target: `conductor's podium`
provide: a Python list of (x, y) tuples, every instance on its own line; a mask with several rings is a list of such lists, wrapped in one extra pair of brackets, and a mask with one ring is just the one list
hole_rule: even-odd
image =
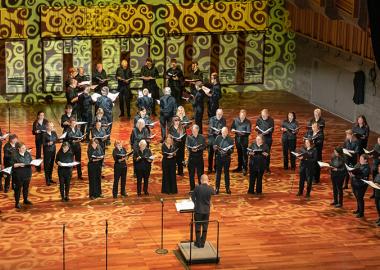
[(184, 261), (188, 264), (213, 263), (219, 263), (220, 259), (219, 252), (219, 222), (215, 220), (213, 221), (210, 220), (206, 222), (217, 224), (217, 234), (216, 247), (210, 242), (206, 240), (204, 247), (200, 248), (195, 246), (193, 239), (193, 227), (194, 223), (201, 223), (206, 221), (194, 221), (194, 204), (191, 199), (186, 199), (182, 200), (177, 200), (175, 204), (176, 208), (179, 213), (191, 213), (190, 234), (190, 241), (183, 241), (178, 244), (178, 250)]

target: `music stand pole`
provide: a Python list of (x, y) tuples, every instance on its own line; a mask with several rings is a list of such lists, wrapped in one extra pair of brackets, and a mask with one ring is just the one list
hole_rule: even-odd
[(108, 269), (108, 220), (106, 220), (106, 231), (105, 229), (106, 237), (106, 270)]
[(62, 244), (63, 246), (62, 245), (63, 251), (63, 270), (65, 270), (65, 224), (63, 224), (62, 232), (63, 240)]
[(163, 255), (168, 253), (168, 250), (163, 248), (163, 217), (164, 199), (162, 198), (160, 199), (161, 205), (161, 245), (159, 249), (156, 249), (156, 253), (158, 254), (162, 254)]

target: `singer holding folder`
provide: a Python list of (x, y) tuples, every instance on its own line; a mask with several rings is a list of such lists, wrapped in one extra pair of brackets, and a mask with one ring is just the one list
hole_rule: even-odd
[(330, 163), (331, 169), (331, 178), (333, 189), (333, 201), (330, 205), (334, 206), (336, 208), (341, 208), (343, 205), (343, 186), (344, 180), (346, 175), (345, 160), (342, 147), (336, 147), (334, 150), (334, 154), (332, 158)]
[(177, 194), (176, 169), (176, 156), (178, 149), (174, 144), (172, 136), (168, 135), (162, 145), (162, 156), (163, 154), (162, 163), (162, 188), (161, 193), (172, 194)]
[(364, 217), (364, 206), (365, 208), (364, 198), (366, 191), (368, 187), (368, 184), (362, 181), (362, 179), (366, 180), (369, 178), (370, 172), (370, 167), (368, 163), (368, 155), (364, 154), (362, 154), (359, 159), (359, 161), (351, 171), (349, 168), (349, 173), (352, 178), (352, 184), (351, 182), (353, 192), (355, 196), (357, 203), (357, 207), (356, 211), (352, 212), (357, 215), (355, 216), (358, 218)]
[(190, 190), (193, 190), (195, 188), (195, 184), (194, 180), (196, 171), (197, 173), (199, 184), (201, 176), (204, 172), (204, 167), (203, 152), (206, 146), (205, 138), (199, 133), (200, 129), (198, 125), (192, 125), (192, 135), (188, 136), (186, 140), (186, 146), (189, 152), (188, 167), (190, 186)]
[(251, 132), (251, 121), (246, 118), (246, 110), (242, 109), (239, 113), (239, 117), (234, 119), (231, 127), (231, 131), (235, 133), (235, 143), (237, 151), (238, 157), (238, 167), (232, 171), (235, 172), (242, 172), (245, 176), (247, 172), (247, 161), (248, 163), (247, 149), (249, 141), (249, 136)]
[(128, 196), (126, 192), (126, 185), (127, 169), (127, 165), (126, 160), (128, 159), (130, 155), (123, 146), (121, 141), (120, 140), (116, 140), (114, 144), (115, 147), (112, 154), (114, 161), (114, 179), (112, 192), (113, 194), (113, 198), (115, 199), (117, 198), (119, 181), (121, 186), (120, 191), (121, 196), (124, 197)]
[(208, 131), (208, 173), (212, 173), (213, 169), (216, 171), (216, 164), (213, 163), (216, 152), (214, 150), (214, 142), (217, 137), (221, 134), (221, 129), (226, 126), (226, 121), (224, 117), (223, 116), (223, 111), (222, 109), (218, 109), (217, 111), (216, 109), (216, 114), (210, 118), (209, 122)]
[(291, 170), (295, 170), (296, 166), (296, 160), (295, 156), (290, 153), (293, 151), (295, 151), (297, 143), (297, 134), (299, 130), (299, 125), (297, 121), (296, 120), (296, 116), (294, 112), (289, 112), (287, 116), (287, 119), (283, 121), (281, 126), (282, 136), (283, 160), (283, 165), (285, 170), (288, 170), (289, 166), (289, 155), (290, 157), (290, 166)]
[(231, 160), (231, 155), (233, 152), (234, 143), (232, 139), (228, 134), (228, 128), (224, 126), (221, 130), (221, 135), (217, 136), (214, 142), (213, 146), (215, 150), (216, 154), (216, 189), (215, 193), (218, 194), (219, 192), (221, 178), (222, 170), (224, 170), (225, 186), (227, 194), (231, 194), (230, 187), (230, 176), (229, 171)]
[(29, 185), (31, 180), (32, 172), (30, 164), (32, 160), (32, 156), (28, 151), (24, 143), (19, 143), (17, 147), (15, 154), (12, 159), (13, 173), (12, 173), (14, 185), (15, 208), (20, 209), (21, 207), (19, 202), (22, 189), (24, 204), (27, 205), (33, 205), (28, 199), (29, 189)]
[(259, 118), (257, 119), (256, 124), (256, 128), (257, 132), (263, 136), (263, 142), (267, 145), (268, 149), (268, 155), (266, 158), (266, 169), (267, 173), (270, 173), (270, 153), (273, 141), (272, 136), (274, 129), (274, 122), (273, 118), (269, 116), (269, 112), (268, 109), (263, 109)]
[(87, 152), (88, 160), (88, 167), (89, 189), (89, 196), (91, 200), (95, 199), (100, 197), (103, 198), (101, 187), (101, 183), (102, 165), (104, 157), (104, 153), (103, 150), (96, 139), (91, 139), (88, 148)]
[(297, 196), (303, 196), (304, 186), (305, 182), (307, 182), (307, 187), (306, 198), (309, 199), (312, 188), (313, 180), (315, 171), (315, 167), (318, 166), (317, 159), (317, 151), (313, 145), (311, 138), (306, 137), (304, 140), (304, 145), (301, 149), (299, 154), (298, 154), (297, 158), (301, 160), (300, 165), (300, 171), (299, 190)]
[(61, 147), (56, 156), (55, 161), (58, 166), (59, 188), (60, 189), (61, 201), (69, 201), (69, 195), (70, 185), (72, 174), (72, 166), (63, 166), (61, 165), (74, 162), (74, 156), (70, 149), (70, 144), (67, 142), (63, 142)]
[[(42, 137), (43, 139), (43, 133), (46, 132), (46, 127), (49, 121), (45, 119), (45, 115), (43, 111), (39, 111), (37, 114), (37, 118), (33, 123), (32, 129), (32, 133), (35, 137), (36, 157), (36, 159), (40, 159), (43, 145)], [(41, 169), (40, 166), (36, 167), (37, 172), (38, 171), (42, 170)]]
[(173, 121), (170, 127), (168, 132), (172, 137), (174, 141), (175, 145), (178, 150), (175, 157), (177, 166), (177, 174), (181, 176), (184, 176), (183, 170), (184, 164), (183, 166), (184, 161), (185, 149), (186, 135), (186, 131), (184, 127), (181, 124), (180, 118), (178, 116), (174, 116), (172, 120)]
[[(269, 154), (269, 150), (268, 146), (264, 142), (262, 135), (257, 135), (254, 143), (253, 142), (248, 150), (248, 154), (250, 157), (249, 169), (250, 169), (249, 185), (248, 194), (253, 194), (262, 195), (262, 180), (264, 172), (266, 168), (267, 163), (266, 159), (267, 159)], [(255, 186), (256, 188), (256, 194), (255, 191)]]
[(46, 126), (46, 132), (43, 133), (43, 139), (42, 137), (43, 145), (43, 157), (44, 171), (46, 183), (47, 186), (49, 186), (53, 183), (55, 183), (56, 182), (52, 180), (52, 176), (53, 170), (56, 151), (56, 144), (58, 141), (58, 136), (56, 132), (54, 130), (54, 126), (53, 122), (49, 122)]
[(145, 195), (149, 195), (148, 189), (150, 172), (151, 172), (151, 163), (153, 162), (153, 158), (151, 150), (147, 147), (147, 143), (143, 138), (138, 144), (138, 149), (134, 150), (133, 154), (133, 158), (135, 163), (135, 171), (137, 179), (137, 195), (141, 197), (141, 189), (142, 181), (144, 181), (143, 190)]
[(81, 135), (83, 134), (82, 133), (78, 127), (77, 127), (75, 118), (71, 117), (73, 118), (70, 118), (70, 126), (68, 130), (67, 131), (66, 139), (70, 144), (71, 151), (73, 152), (75, 158), (75, 162), (76, 161), (80, 163), (75, 167), (77, 167), (77, 171), (78, 179), (83, 180), (82, 176), (81, 159), (81, 148), (80, 141), (85, 137)]

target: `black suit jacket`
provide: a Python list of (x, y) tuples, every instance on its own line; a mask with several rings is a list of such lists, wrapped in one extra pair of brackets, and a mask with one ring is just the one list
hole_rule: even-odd
[(211, 196), (215, 194), (214, 189), (210, 186), (206, 184), (201, 184), (197, 186), (196, 186), (191, 196), (194, 203), (194, 212), (198, 214), (209, 214), (210, 210)]

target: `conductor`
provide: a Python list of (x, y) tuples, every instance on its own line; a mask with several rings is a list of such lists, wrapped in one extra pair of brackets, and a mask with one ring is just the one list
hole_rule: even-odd
[[(214, 190), (209, 184), (209, 180), (207, 175), (203, 174), (201, 177), (201, 184), (195, 187), (191, 196), (194, 203), (194, 216), (195, 222), (196, 239), (195, 246), (199, 248), (203, 248), (205, 244), (207, 233), (210, 210), (211, 196), (215, 194)], [(201, 232), (201, 227), (202, 229), (202, 235)], [(205, 222), (198, 222), (203, 221)]]

